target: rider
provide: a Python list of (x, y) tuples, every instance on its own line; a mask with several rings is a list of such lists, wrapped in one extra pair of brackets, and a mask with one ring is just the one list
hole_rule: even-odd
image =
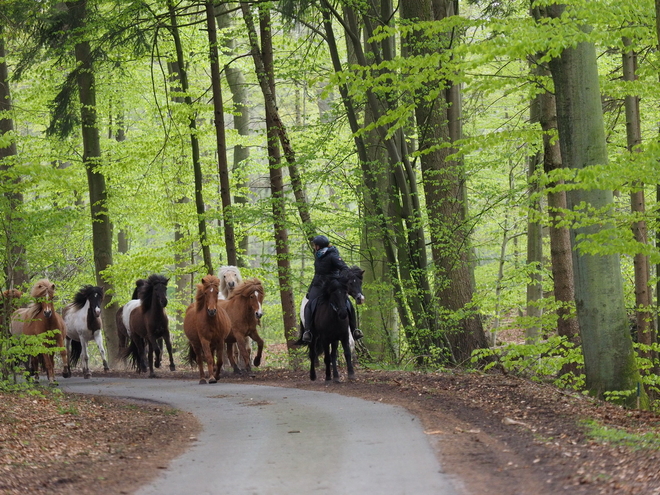
[[(328, 276), (336, 274), (343, 269), (348, 267), (341, 257), (336, 247), (330, 245), (328, 238), (322, 235), (318, 235), (312, 239), (312, 246), (315, 252), (315, 258), (314, 263), (315, 273), (307, 294), (308, 301), (305, 307), (304, 312), (305, 330), (301, 339), (302, 343), (311, 343), (312, 339), (311, 331), (313, 320), (313, 310), (315, 305), (314, 300), (320, 295), (322, 284)], [(357, 340), (363, 336), (362, 332), (357, 328), (355, 310), (353, 306), (347, 298), (347, 305), (349, 309), (349, 326), (353, 335), (353, 338)]]

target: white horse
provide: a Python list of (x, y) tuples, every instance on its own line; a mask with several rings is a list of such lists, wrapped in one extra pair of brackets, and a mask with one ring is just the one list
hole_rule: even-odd
[[(223, 300), (229, 299), (236, 287), (242, 283), (243, 281), (239, 268), (232, 265), (228, 265), (220, 267), (218, 274), (220, 281), (218, 299)], [(234, 348), (234, 358), (242, 365), (246, 365), (243, 362), (242, 355), (237, 348)], [(251, 339), (247, 336), (245, 339), (245, 344), (249, 357), (251, 354)], [(226, 349), (223, 349), (223, 363), (227, 368), (230, 364), (229, 360), (226, 354)]]
[(101, 312), (101, 306), (104, 294), (103, 288), (96, 286), (86, 285), (80, 289), (74, 297), (74, 301), (65, 307), (63, 311), (63, 316), (66, 327), (66, 344), (69, 366), (76, 366), (79, 359), (82, 358), (83, 375), (86, 380), (92, 376), (89, 367), (88, 344), (92, 339), (96, 342), (103, 361), (104, 372), (109, 370), (103, 343)]

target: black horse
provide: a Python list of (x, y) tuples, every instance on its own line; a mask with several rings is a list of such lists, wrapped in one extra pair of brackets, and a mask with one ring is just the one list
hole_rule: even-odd
[(339, 374), (337, 368), (337, 355), (339, 342), (341, 342), (347, 366), (349, 380), (354, 379), (354, 372), (349, 341), (350, 337), (349, 322), (349, 307), (347, 303), (349, 280), (349, 275), (346, 269), (338, 275), (330, 277), (323, 284), (321, 294), (318, 299), (314, 317), (312, 336), (312, 342), (309, 347), (310, 369), (310, 377), (312, 381), (316, 380), (316, 373), (315, 364), (318, 359), (318, 355), (323, 351), (326, 370), (326, 381), (331, 380), (331, 365), (332, 367), (332, 378), (335, 382), (339, 382)]
[[(154, 367), (159, 368), (161, 360), (161, 349), (157, 342), (160, 338), (164, 339), (169, 356), (171, 371), (175, 371), (170, 335), (168, 325), (168, 319), (165, 309), (167, 302), (167, 287), (168, 279), (160, 275), (151, 275), (139, 290), (140, 306), (130, 313), (130, 343), (123, 357), (130, 358), (132, 364), (140, 372), (147, 372), (147, 360), (145, 355), (148, 347), (149, 377), (155, 378)], [(154, 352), (156, 355), (154, 364)]]

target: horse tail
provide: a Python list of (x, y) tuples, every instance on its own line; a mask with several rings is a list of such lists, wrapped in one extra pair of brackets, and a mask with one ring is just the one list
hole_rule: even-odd
[(70, 340), (71, 344), (71, 352), (69, 355), (69, 366), (73, 367), (77, 366), (79, 360), (82, 352), (82, 346), (81, 342), (72, 339)]
[(188, 350), (187, 354), (185, 358), (185, 362), (189, 364), (189, 365), (193, 367), (196, 366), (197, 362), (197, 357), (194, 349), (191, 343), (189, 341), (188, 346)]
[(131, 339), (128, 347), (126, 347), (121, 356), (124, 361), (129, 361), (129, 365), (131, 368), (139, 370), (140, 368), (140, 356), (138, 348), (133, 339)]

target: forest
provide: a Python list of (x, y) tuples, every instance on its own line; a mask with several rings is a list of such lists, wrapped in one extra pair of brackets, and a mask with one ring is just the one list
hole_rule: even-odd
[[(658, 125), (660, 1), (511, 0), (294, 0), (243, 2), (176, 0), (1, 0), (0, 5), (0, 233), (3, 303), (0, 355), (3, 382), (12, 374), (14, 342), (7, 332), (12, 307), (27, 304), (32, 283), (46, 277), (57, 285), (57, 306), (68, 304), (82, 285), (100, 285), (104, 290), (103, 324), (111, 365), (117, 361), (116, 311), (130, 299), (137, 279), (160, 273), (170, 279), (168, 309), (175, 341), (183, 339), (180, 322), (201, 278), (229, 264), (262, 281), (267, 295), (262, 333), (269, 345), (287, 349), (270, 359), (295, 362), (299, 304), (313, 275), (312, 236), (325, 234), (347, 263), (363, 268), (366, 303), (359, 309), (360, 359), (385, 367), (437, 370), (446, 367), (493, 366), (639, 408), (657, 407), (660, 362), (656, 339), (660, 181)], [(14, 288), (25, 294), (18, 301), (10, 299)]]

